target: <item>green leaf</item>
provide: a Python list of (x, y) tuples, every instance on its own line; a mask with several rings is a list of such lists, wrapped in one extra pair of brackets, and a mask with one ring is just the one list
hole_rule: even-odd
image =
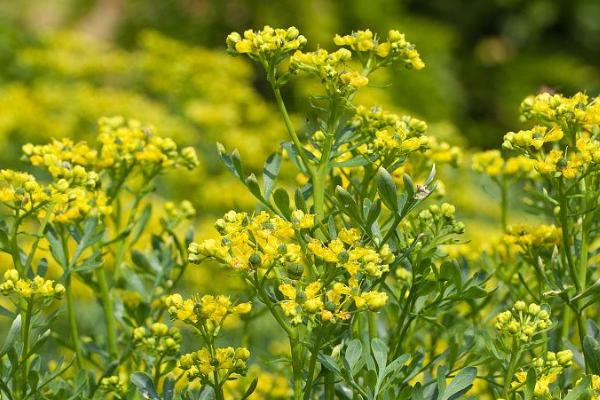
[(585, 358), (586, 363), (591, 372), (596, 375), (600, 374), (600, 343), (594, 338), (588, 335), (583, 339), (583, 350)]
[(299, 187), (295, 192), (294, 197), (295, 204), (295, 208), (302, 211), (307, 212), (307, 206), (302, 191)]
[(276, 152), (271, 154), (266, 160), (263, 169), (263, 186), (264, 194), (265, 198), (269, 198), (274, 187), (277, 179), (280, 172), (281, 161), (281, 157), (280, 153)]
[(392, 211), (397, 212), (398, 208), (397, 189), (394, 181), (392, 176), (381, 166), (378, 171), (376, 179), (377, 185), (377, 189), (382, 202), (386, 205), (386, 207)]
[(226, 168), (235, 176), (239, 179), (242, 180), (242, 175), (238, 173), (231, 157), (227, 153), (225, 148), (221, 143), (217, 143), (217, 149), (219, 156), (221, 159)]
[(409, 201), (410, 200), (414, 199), (415, 194), (416, 192), (414, 184), (411, 178), (408, 174), (403, 174), (403, 179), (405, 190), (408, 196)]
[(441, 399), (442, 400), (446, 400), (455, 399), (469, 390), (472, 385), (472, 383), (476, 376), (477, 372), (476, 368), (472, 367), (468, 367), (460, 371), (454, 378), (447, 387)]
[(131, 233), (131, 243), (135, 243), (140, 237), (147, 225), (152, 213), (152, 206), (149, 202), (143, 209), (140, 215), (137, 219), (134, 227)]
[(42, 276), (40, 277), (45, 277), (48, 267), (48, 260), (44, 257), (42, 257), (38, 263), (36, 271), (37, 275)]
[(461, 272), (459, 267), (456, 263), (448, 261), (450, 262), (445, 262), (441, 264), (440, 271), (440, 279), (449, 281), (451, 283), (456, 287), (457, 291), (461, 291), (462, 281), (462, 277)]
[(164, 382), (163, 387), (163, 400), (173, 400), (174, 397), (175, 381), (167, 377)]
[(563, 400), (578, 400), (588, 393), (589, 388), (591, 381), (591, 376), (585, 376), (575, 388), (569, 392)]
[(152, 380), (150, 376), (143, 372), (136, 372), (132, 374), (131, 380), (132, 384), (136, 386), (140, 394), (144, 399), (153, 400), (161, 400), (155, 388)]
[(273, 199), (276, 205), (279, 210), (285, 217), (289, 219), (291, 217), (290, 202), (289, 196), (286, 190), (282, 188), (277, 188), (273, 194)]
[(339, 208), (352, 218), (356, 222), (362, 226), (362, 215), (357, 204), (350, 193), (346, 190), (340, 186), (336, 186), (336, 196), (338, 200), (338, 204)]
[(45, 231), (45, 236), (48, 241), (50, 246), (50, 250), (53, 257), (62, 268), (67, 268), (68, 264), (67, 262), (67, 258), (62, 245), (62, 242), (59, 236), (52, 226), (47, 225)]
[(18, 337), (21, 330), (21, 316), (19, 313), (13, 321), (9, 329), (3, 345), (0, 351), (0, 356), (4, 355), (10, 348), (12, 348), (15, 341)]
[(328, 355), (326, 355), (321, 353), (317, 356), (322, 366), (328, 370), (332, 372), (334, 372), (341, 376), (342, 375), (340, 370), (334, 358)]
[(244, 182), (245, 184), (253, 195), (259, 199), (263, 199), (263, 197), (261, 193), (261, 190), (255, 175), (254, 174), (250, 174), (245, 180)]
[(374, 338), (371, 342), (371, 347), (373, 354), (375, 360), (380, 371), (384, 371), (387, 363), (388, 348), (382, 340), (378, 338)]
[(254, 378), (254, 379), (249, 386), (246, 391), (244, 395), (241, 399), (242, 400), (248, 399), (254, 392), (257, 386), (258, 382), (258, 378)]
[(356, 366), (361, 357), (362, 351), (362, 345), (360, 339), (354, 339), (348, 343), (345, 354), (345, 358), (347, 361), (351, 370)]

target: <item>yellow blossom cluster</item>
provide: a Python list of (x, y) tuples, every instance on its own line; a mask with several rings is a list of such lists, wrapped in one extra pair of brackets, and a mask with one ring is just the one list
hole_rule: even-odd
[(399, 151), (408, 152), (428, 147), (429, 143), (429, 138), (423, 135), (427, 129), (427, 125), (424, 121), (408, 116), (399, 116), (395, 114), (387, 112), (378, 107), (373, 107), (357, 106), (352, 122), (352, 126), (356, 129), (358, 135), (364, 140), (365, 152), (369, 153), (385, 151)]
[(216, 386), (220, 385), (225, 380), (232, 379), (232, 376), (237, 377), (246, 373), (247, 367), (246, 363), (250, 356), (249, 350), (243, 347), (239, 347), (235, 349), (233, 347), (217, 348), (212, 349), (204, 347), (195, 352), (182, 355), (179, 359), (178, 364), (181, 369), (186, 372), (186, 377), (191, 381), (199, 378), (202, 383), (210, 382), (211, 385)]
[(506, 234), (504, 235), (503, 242), (511, 246), (519, 246), (522, 250), (526, 250), (538, 248), (552, 248), (559, 245), (561, 242), (561, 229), (553, 225), (547, 225), (543, 224), (531, 226), (521, 224), (521, 225), (510, 226)]
[(400, 60), (406, 67), (418, 70), (424, 68), (425, 65), (414, 45), (406, 40), (405, 35), (397, 30), (392, 30), (388, 31), (387, 40), (383, 41), (369, 29), (365, 30), (359, 30), (349, 35), (336, 35), (334, 38), (334, 43), (339, 46), (345, 46), (351, 48), (353, 51), (361, 53), (370, 53), (374, 54), (379, 58), (381, 63), (387, 63)]
[(291, 73), (304, 72), (317, 77), (323, 82), (329, 94), (334, 95), (346, 95), (359, 88), (366, 86), (369, 82), (368, 77), (356, 71), (348, 70), (347, 65), (350, 61), (352, 57), (352, 53), (346, 49), (340, 49), (334, 52), (329, 52), (324, 49), (319, 49), (313, 52), (303, 52), (299, 50), (294, 53), (291, 58), (290, 69)]
[(591, 167), (596, 168), (600, 162), (600, 142), (594, 133), (600, 123), (600, 103), (597, 98), (590, 100), (588, 96), (580, 92), (571, 97), (565, 97), (559, 94), (553, 95), (544, 93), (539, 95), (528, 97), (521, 105), (522, 117), (526, 120), (532, 120), (542, 124), (527, 130), (507, 133), (504, 138), (503, 147), (507, 149), (518, 151), (531, 159), (537, 172), (551, 178), (558, 178), (575, 179), (583, 175)]
[(122, 398), (125, 396), (129, 387), (129, 383), (126, 378), (115, 375), (105, 377), (100, 380), (99, 391), (105, 395), (114, 395), (117, 399)]
[(352, 315), (350, 309), (353, 303), (357, 310), (366, 309), (377, 311), (384, 307), (388, 299), (386, 292), (370, 291), (360, 292), (355, 279), (350, 279), (350, 286), (339, 282), (334, 283), (329, 290), (323, 290), (323, 283), (319, 281), (311, 282), (303, 289), (288, 283), (280, 284), (278, 290), (285, 298), (278, 303), (286, 316), (290, 318), (291, 323), (295, 325), (303, 322), (305, 317), (310, 318), (317, 315), (325, 322), (348, 321)]
[[(536, 382), (534, 388), (534, 395), (546, 398), (550, 398), (550, 390), (549, 385), (555, 382), (564, 370), (572, 365), (573, 354), (569, 349), (555, 353), (550, 351), (546, 353), (545, 357), (539, 357), (534, 359), (532, 363), (536, 373)], [(527, 371), (520, 371), (515, 374), (513, 383), (511, 381), (511, 387), (517, 391), (523, 388), (527, 379)]]
[(503, 158), (501, 152), (498, 150), (490, 150), (487, 151), (475, 153), (472, 158), (472, 167), (474, 171), (481, 172), (493, 177), (503, 176), (532, 177), (536, 175), (535, 165), (536, 165), (535, 161), (525, 156), (520, 155), (515, 157)]
[(444, 164), (451, 164), (449, 165), (457, 166), (461, 164), (463, 156), (463, 152), (461, 148), (457, 146), (453, 146), (446, 142), (440, 141), (433, 137), (429, 137), (428, 144), (427, 142), (428, 148), (424, 151), (423, 155), (425, 159), (430, 160), (437, 165)]
[(165, 304), (172, 319), (179, 320), (193, 326), (197, 326), (201, 325), (211, 332), (218, 330), (222, 325), (228, 316), (246, 314), (251, 311), (251, 303), (241, 303), (236, 305), (232, 303), (229, 297), (221, 295), (214, 296), (212, 295), (196, 296), (190, 299), (185, 299), (179, 294), (174, 294), (165, 297)]
[(242, 54), (246, 54), (250, 57), (259, 61), (263, 61), (268, 62), (273, 60), (277, 63), (281, 61), (292, 52), (302, 47), (306, 44), (306, 38), (299, 34), (298, 28), (292, 27), (285, 29), (275, 29), (269, 26), (264, 26), (262, 30), (257, 31), (247, 30), (241, 36), (238, 32), (233, 32), (228, 35), (226, 41), (228, 52), (233, 55)]
[(97, 161), (97, 151), (84, 142), (75, 142), (70, 139), (65, 138), (61, 140), (54, 140), (48, 144), (40, 145), (34, 145), (30, 143), (23, 146), (22, 150), (26, 159), (34, 166), (43, 167), (48, 171), (55, 181), (58, 181), (57, 186), (61, 186), (60, 180), (66, 180), (69, 186), (82, 186), (94, 188), (98, 182), (99, 176), (97, 172), (93, 170), (94, 165)]
[(534, 303), (528, 305), (522, 301), (517, 301), (511, 310), (504, 311), (496, 316), (495, 321), (495, 327), (499, 334), (503, 336), (511, 337), (521, 342), (526, 343), (530, 341), (535, 335), (544, 331), (550, 328), (552, 324), (550, 317), (549, 311)]
[(48, 202), (51, 196), (51, 190), (39, 183), (33, 175), (27, 173), (4, 169), (0, 171), (0, 202), (14, 210), (32, 211), (38, 208)]
[[(101, 191), (90, 191), (80, 187), (73, 187), (61, 192), (55, 193), (53, 197), (53, 204), (51, 220), (60, 223), (66, 223), (80, 220), (87, 216), (101, 216), (111, 214), (112, 208), (109, 203), (109, 199), (105, 192)], [(42, 210), (37, 214), (41, 218), (45, 218), (46, 214), (46, 210)]]
[(165, 323), (152, 323), (149, 328), (143, 326), (133, 329), (133, 342), (137, 348), (142, 350), (143, 352), (155, 355), (159, 358), (176, 355), (179, 351), (182, 338), (180, 331), (175, 327), (168, 327)]
[[(215, 225), (221, 236), (221, 241), (210, 239), (198, 244), (193, 242), (189, 247), (189, 260), (196, 263), (207, 257), (214, 258), (236, 270), (242, 270), (269, 269), (276, 266), (286, 266), (299, 263), (301, 259), (301, 249), (294, 237), (297, 231), (302, 233), (302, 225), (311, 227), (314, 223), (314, 215), (295, 213), (294, 222), (287, 221), (280, 217), (270, 215), (266, 212), (262, 212), (252, 217), (243, 212), (230, 211), (222, 218), (216, 221)], [(299, 224), (300, 220), (304, 220), (304, 224)]]
[(99, 131), (98, 140), (101, 146), (99, 153), (97, 167), (102, 168), (121, 168), (128, 169), (137, 164), (141, 166), (143, 170), (152, 173), (156, 173), (163, 169), (182, 166), (191, 170), (200, 164), (194, 148), (188, 147), (184, 148), (179, 151), (176, 143), (171, 139), (155, 135), (151, 127), (143, 126), (139, 121), (126, 119), (122, 117), (107, 117), (99, 119)]
[(578, 92), (570, 98), (561, 94), (551, 94), (546, 92), (533, 96), (527, 97), (521, 104), (521, 114), (524, 120), (532, 120), (550, 124), (560, 124), (561, 127), (569, 127), (575, 125), (583, 126), (600, 124), (600, 103), (597, 98), (591, 98), (584, 93)]
[[(366, 280), (379, 278), (389, 270), (389, 264), (394, 261), (394, 256), (387, 244), (378, 250), (361, 244), (361, 233), (355, 229), (341, 229), (335, 239), (324, 241), (308, 235), (314, 224), (314, 216), (295, 209), (290, 221), (262, 212), (252, 217), (245, 213), (230, 212), (216, 222), (217, 229), (221, 235), (221, 240), (210, 239), (198, 244), (192, 243), (189, 248), (189, 260), (198, 263), (205, 258), (210, 258), (246, 274), (259, 273), (269, 278), (277, 277), (279, 291), (283, 297), (278, 304), (293, 324), (299, 324), (315, 317), (331, 322), (348, 320), (355, 310), (366, 310), (377, 311), (385, 305), (387, 297), (384, 293), (365, 289)], [(325, 271), (339, 271), (335, 279), (326, 281), (317, 279), (306, 282), (303, 278), (308, 276), (308, 271), (315, 271), (322, 265)]]
[(185, 200), (177, 204), (173, 202), (169, 202), (165, 203), (164, 208), (166, 214), (166, 218), (170, 221), (175, 221), (177, 222), (188, 219), (192, 219), (196, 214), (196, 210), (191, 202), (187, 200)]
[(510, 132), (505, 135), (503, 141), (503, 148), (512, 149), (518, 148), (527, 150), (532, 149), (538, 151), (542, 149), (545, 144), (559, 141), (564, 137), (564, 133), (562, 129), (555, 126), (551, 128), (543, 126), (536, 126), (529, 130), (523, 130), (516, 132)]
[(4, 274), (4, 282), (0, 286), (0, 292), (6, 296), (14, 294), (20, 298), (27, 300), (62, 298), (65, 293), (65, 288), (61, 283), (56, 283), (52, 280), (46, 280), (40, 276), (36, 276), (32, 279), (20, 278), (18, 271), (15, 269), (9, 269)]

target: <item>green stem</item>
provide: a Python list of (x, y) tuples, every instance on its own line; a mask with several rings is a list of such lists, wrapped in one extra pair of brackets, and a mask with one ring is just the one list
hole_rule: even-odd
[(278, 108), (282, 115), (287, 130), (291, 138), (306, 169), (312, 174), (314, 173), (314, 169), (310, 165), (301, 142), (300, 141), (289, 115), (281, 94), (280, 90), (273, 81), (271, 83), (272, 88), (275, 97)]
[(574, 285), (575, 285), (577, 294), (581, 292), (582, 289), (575, 268), (573, 258), (571, 252), (571, 244), (568, 217), (568, 204), (566, 196), (563, 189), (562, 179), (559, 183), (560, 211), (560, 221), (562, 233), (563, 249), (565, 256)]
[(304, 400), (309, 400), (311, 395), (314, 377), (314, 372), (316, 367), (316, 363), (318, 355), (319, 354), (324, 331), (324, 327), (321, 327), (318, 334), (313, 347), (311, 357), (309, 364), (307, 381), (304, 390)]
[(520, 350), (517, 349), (517, 341), (513, 338), (511, 353), (509, 364), (504, 380), (504, 399), (509, 400), (510, 398), (510, 390), (512, 379), (514, 375), (516, 367), (520, 357)]
[(106, 331), (107, 333), (107, 346), (109, 354), (115, 358), (117, 355), (117, 343), (115, 319), (113, 309), (113, 302), (108, 285), (104, 266), (102, 266), (96, 270), (96, 276), (100, 291), (100, 297), (102, 305)]
[(79, 367), (82, 367), (83, 357), (82, 352), (80, 344), (77, 324), (76, 317), (74, 309), (72, 287), (72, 277), (70, 272), (65, 283), (66, 295), (67, 309), (68, 319), (71, 337), (74, 350), (75, 350), (77, 362)]
[(33, 311), (33, 298), (27, 302), (27, 306), (25, 312), (24, 318), (23, 339), (23, 347), (21, 355), (22, 377), (22, 394), (24, 398), (27, 392), (28, 372), (28, 366), (29, 368), (28, 359), (29, 348), (30, 332), (31, 322)]
[(295, 333), (289, 337), (291, 353), (292, 370), (293, 376), (293, 382), (294, 400), (301, 400), (302, 398), (303, 387), (302, 382), (302, 346), (297, 334)]
[(369, 312), (368, 315), (368, 320), (369, 336), (371, 341), (375, 338), (377, 337), (377, 325), (376, 314), (373, 312)]
[(333, 373), (330, 371), (326, 371), (325, 374), (324, 378), (325, 382), (324, 389), (324, 399), (327, 400), (334, 400), (335, 398), (335, 385)]

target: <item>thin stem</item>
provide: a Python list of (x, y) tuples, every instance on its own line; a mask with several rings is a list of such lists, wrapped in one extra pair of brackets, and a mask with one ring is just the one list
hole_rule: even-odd
[(291, 357), (293, 378), (293, 382), (294, 400), (301, 400), (303, 391), (302, 384), (302, 346), (298, 337), (297, 333), (293, 333), (295, 334), (289, 336), (290, 347), (291, 351)]
[(324, 399), (327, 400), (334, 400), (335, 398), (335, 386), (334, 377), (332, 372), (328, 370), (328, 371), (325, 372), (324, 381), (325, 379), (324, 392)]
[(312, 352), (309, 364), (307, 381), (304, 390), (304, 400), (309, 400), (312, 390), (315, 369), (316, 365), (316, 361), (319, 354), (324, 332), (324, 328), (323, 325), (320, 329), (311, 352)]
[(279, 88), (276, 86), (275, 82), (271, 82), (272, 89), (275, 97), (278, 108), (282, 115), (287, 130), (293, 142), (304, 165), (307, 170), (312, 174), (314, 174), (314, 169), (310, 166), (309, 162), (302, 145), (296, 132), (288, 113)]
[(510, 390), (512, 379), (515, 372), (516, 367), (520, 357), (520, 351), (517, 347), (518, 345), (516, 339), (513, 338), (510, 357), (509, 366), (506, 374), (504, 378), (504, 399), (509, 400)]
[(102, 305), (107, 335), (107, 346), (109, 354), (114, 357), (117, 355), (117, 343), (115, 319), (113, 311), (113, 303), (108, 284), (104, 267), (102, 266), (96, 270), (96, 276), (100, 291), (100, 297)]
[(21, 356), (22, 374), (22, 395), (26, 396), (27, 391), (28, 373), (28, 359), (31, 321), (33, 312), (33, 298), (27, 302), (27, 307), (25, 311), (24, 321), (23, 338), (23, 347)]
[(67, 309), (68, 319), (71, 337), (74, 350), (75, 350), (77, 362), (79, 367), (82, 367), (83, 357), (82, 352), (80, 344), (77, 324), (76, 317), (74, 309), (72, 287), (72, 275), (70, 272), (65, 282), (66, 295)]

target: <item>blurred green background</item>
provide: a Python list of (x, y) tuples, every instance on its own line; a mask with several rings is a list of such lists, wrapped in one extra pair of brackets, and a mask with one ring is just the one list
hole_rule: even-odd
[[(422, 71), (409, 73), (399, 67), (375, 82), (386, 90), (374, 90), (360, 100), (369, 103), (382, 103), (390, 109), (405, 111), (428, 121), (434, 134), (455, 143), (482, 149), (497, 147), (506, 131), (519, 129), (518, 104), (527, 95), (542, 90), (554, 90), (569, 94), (581, 90), (597, 94), (600, 84), (600, 0), (440, 0), (436, 1), (360, 0), (335, 1), (317, 0), (291, 1), (163, 0), (11, 0), (0, 2), (0, 138), (2, 167), (17, 165), (19, 147), (27, 141), (42, 142), (54, 137), (92, 138), (98, 116), (120, 114), (154, 124), (163, 135), (172, 136), (182, 144), (196, 145), (203, 158), (202, 171), (191, 176), (176, 176), (166, 190), (174, 197), (193, 196), (202, 213), (216, 214), (233, 207), (250, 207), (254, 200), (234, 189), (234, 180), (222, 172), (213, 145), (218, 139), (228, 147), (239, 147), (245, 162), (257, 170), (284, 134), (261, 73), (247, 61), (226, 56), (223, 39), (230, 31), (271, 26), (297, 26), (309, 40), (308, 48), (332, 47), (332, 35), (368, 27), (381, 34), (392, 28), (405, 32), (421, 53), (428, 67)], [(306, 102), (299, 100), (314, 87), (301, 80), (290, 85), (285, 93), (300, 125)], [(182, 183), (186, 182), (186, 191), (172, 190)]]

